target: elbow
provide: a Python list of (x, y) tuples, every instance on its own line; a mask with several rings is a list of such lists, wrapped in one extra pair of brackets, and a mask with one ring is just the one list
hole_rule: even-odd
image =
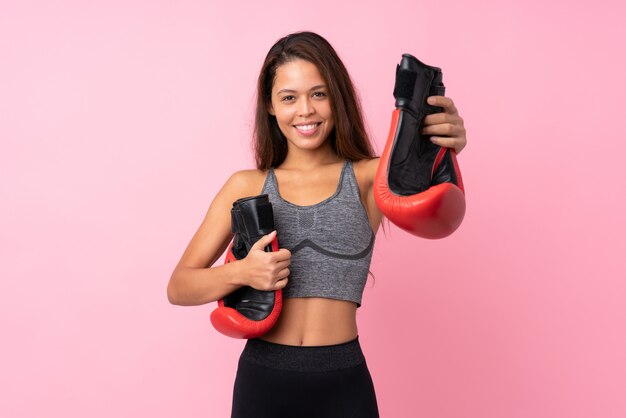
[(191, 281), (189, 276), (182, 271), (180, 272), (175, 271), (170, 278), (167, 288), (167, 298), (170, 304), (181, 306), (193, 306), (205, 304), (218, 299), (212, 298), (212, 292), (207, 290), (206, 291), (199, 287), (198, 284)]
[(175, 305), (179, 305), (179, 304), (174, 291), (172, 289), (170, 285), (168, 285), (167, 290), (167, 298), (170, 304)]
[(167, 298), (170, 304), (175, 305), (183, 305), (182, 301), (181, 300), (179, 292), (178, 292), (174, 283), (174, 278), (173, 275), (169, 282), (167, 288)]
[(207, 302), (205, 301), (200, 302), (194, 298), (193, 294), (189, 294), (189, 289), (187, 289), (183, 286), (181, 284), (177, 284), (174, 280), (170, 280), (170, 282), (167, 287), (167, 298), (170, 304), (180, 306), (193, 306), (202, 304)]

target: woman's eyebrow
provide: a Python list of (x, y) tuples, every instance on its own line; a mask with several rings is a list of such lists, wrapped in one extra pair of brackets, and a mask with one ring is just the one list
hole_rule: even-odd
[[(288, 93), (294, 93), (298, 92), (296, 90), (288, 89), (281, 89), (275, 94)], [(324, 88), (327, 86), (325, 84), (321, 84), (319, 85), (314, 86), (308, 91), (312, 91)]]

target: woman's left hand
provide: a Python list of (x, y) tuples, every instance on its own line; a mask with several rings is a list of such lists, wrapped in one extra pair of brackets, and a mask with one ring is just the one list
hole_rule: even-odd
[(431, 137), (432, 142), (442, 147), (453, 148), (458, 155), (465, 146), (467, 142), (463, 119), (459, 115), (458, 111), (451, 98), (443, 96), (430, 96), (427, 100), (429, 105), (442, 107), (445, 112), (432, 114), (424, 116), (422, 134), (429, 135), (436, 135)]

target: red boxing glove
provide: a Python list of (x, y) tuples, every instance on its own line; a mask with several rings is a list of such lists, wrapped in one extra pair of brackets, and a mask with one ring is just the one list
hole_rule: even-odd
[(431, 142), (429, 136), (421, 134), (423, 119), (428, 114), (442, 112), (443, 108), (427, 105), (426, 100), (428, 96), (445, 94), (441, 70), (424, 64), (409, 54), (403, 54), (401, 62), (397, 67), (394, 94), (396, 101), (396, 108), (393, 112), (390, 132), (377, 172), (374, 183), (374, 198), (379, 209), (388, 219), (401, 228), (416, 236), (434, 239), (446, 237), (455, 231), (462, 222), (465, 212), (465, 195), (460, 171), (454, 150), (449, 148), (443, 148)]
[[(218, 306), (212, 313), (210, 318), (214, 327), (221, 333), (234, 338), (255, 338), (264, 334), (274, 326), (280, 314), (282, 307), (282, 289), (274, 291), (261, 291), (248, 286), (244, 286), (218, 301)], [(274, 230), (274, 223), (272, 207), (267, 195), (261, 195), (240, 199), (233, 203), (233, 207), (231, 211), (232, 231), (235, 235), (233, 241), (230, 245), (225, 259), (226, 263), (245, 258), (251, 248), (260, 238)], [(278, 243), (275, 237), (270, 244), (265, 247), (265, 252), (278, 251)]]

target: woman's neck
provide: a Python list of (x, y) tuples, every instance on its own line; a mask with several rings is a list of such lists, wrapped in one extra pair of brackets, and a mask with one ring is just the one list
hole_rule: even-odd
[(279, 168), (289, 170), (293, 169), (303, 171), (313, 170), (321, 166), (333, 164), (344, 161), (334, 151), (329, 143), (328, 146), (323, 148), (319, 148), (315, 150), (308, 150), (290, 149), (285, 159)]

